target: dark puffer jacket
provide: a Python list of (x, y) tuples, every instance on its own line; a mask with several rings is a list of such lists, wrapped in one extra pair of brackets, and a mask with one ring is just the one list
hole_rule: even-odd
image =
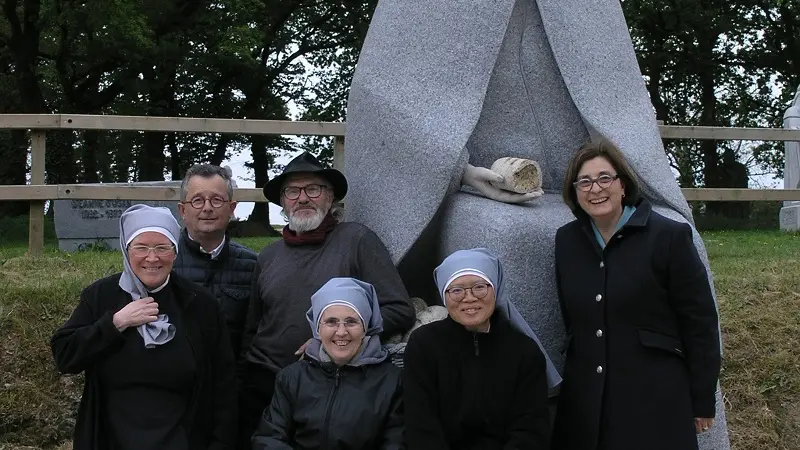
[(253, 438), (253, 450), (295, 450), (318, 449), (341, 450), (348, 449), (399, 450), (404, 448), (401, 370), (392, 364), (388, 359), (378, 364), (338, 367), (331, 363), (322, 363), (312, 359), (292, 363), (278, 373), (272, 403), (265, 413)]
[(211, 259), (210, 254), (201, 251), (198, 243), (190, 239), (185, 228), (181, 232), (178, 255), (172, 269), (180, 275), (209, 289), (219, 302), (229, 333), (233, 352), (237, 358), (240, 354), (241, 339), (249, 301), (251, 285), (257, 263), (257, 253), (231, 240), (226, 236), (224, 246), (216, 259)]

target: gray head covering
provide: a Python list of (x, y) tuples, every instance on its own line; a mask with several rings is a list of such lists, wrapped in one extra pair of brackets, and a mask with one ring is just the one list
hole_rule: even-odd
[(448, 256), (434, 271), (435, 280), (443, 302), (446, 302), (444, 292), (452, 281), (460, 276), (470, 274), (478, 275), (490, 282), (494, 288), (496, 301), (495, 312), (500, 314), (515, 328), (535, 341), (544, 355), (546, 362), (546, 370), (548, 385), (551, 389), (559, 385), (562, 380), (551, 360), (538, 338), (511, 301), (507, 297), (503, 283), (503, 270), (500, 260), (483, 247), (467, 250), (459, 250)]
[(343, 277), (339, 277), (331, 279), (311, 296), (311, 307), (307, 312), (307, 319), (312, 331), (313, 339), (311, 344), (307, 347), (306, 354), (311, 357), (320, 361), (330, 361), (330, 357), (325, 353), (322, 347), (319, 332), (320, 321), (324, 311), (329, 307), (335, 305), (343, 305), (351, 308), (358, 314), (364, 324), (365, 334), (359, 353), (347, 364), (354, 366), (373, 364), (384, 361), (388, 357), (388, 352), (382, 345), (378, 335), (383, 329), (383, 322), (377, 295), (374, 287), (370, 284), (353, 278)]
[[(129, 261), (127, 246), (135, 237), (144, 232), (152, 231), (160, 233), (167, 237), (175, 246), (176, 252), (178, 247), (177, 238), (180, 234), (180, 227), (168, 208), (160, 207), (151, 207), (146, 205), (138, 204), (130, 207), (120, 217), (120, 246), (123, 253), (123, 261), (124, 269), (118, 285), (135, 300), (149, 296), (150, 292), (134, 273)], [(170, 341), (175, 336), (175, 326), (169, 323), (167, 314), (159, 314), (156, 321), (136, 327), (142, 337), (146, 348), (152, 348)]]

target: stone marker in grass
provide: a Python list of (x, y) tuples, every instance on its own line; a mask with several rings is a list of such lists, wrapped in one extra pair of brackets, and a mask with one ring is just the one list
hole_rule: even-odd
[[(54, 212), (54, 223), (60, 250), (69, 252), (97, 247), (119, 250), (119, 217), (127, 208), (134, 204), (146, 204), (150, 206), (163, 206), (169, 208), (181, 226), (182, 221), (178, 211), (176, 201), (103, 200), (57, 200), (53, 202)], [(140, 186), (164, 186), (180, 189), (180, 182), (139, 182), (137, 183), (104, 183), (103, 186), (123, 187)]]

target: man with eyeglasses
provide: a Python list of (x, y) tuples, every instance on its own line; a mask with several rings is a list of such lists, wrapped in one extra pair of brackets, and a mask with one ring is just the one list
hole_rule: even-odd
[(232, 349), (235, 357), (239, 357), (241, 340), (246, 315), (251, 283), (257, 257), (255, 252), (231, 240), (226, 234), (227, 227), (237, 205), (232, 199), (235, 186), (230, 168), (206, 164), (197, 164), (188, 169), (181, 185), (181, 200), (177, 206), (185, 224), (179, 240), (179, 252), (173, 268), (177, 273), (209, 289), (218, 300), (230, 334)]
[(384, 329), (379, 338), (384, 342), (391, 336), (405, 333), (414, 324), (415, 314), (406, 290), (385, 246), (375, 233), (363, 225), (353, 222), (341, 222), (341, 209), (337, 203), (344, 198), (348, 188), (347, 180), (339, 170), (326, 168), (310, 153), (304, 152), (287, 164), (283, 172), (263, 186), (266, 199), (282, 207), (282, 212), (288, 223), (282, 231), (283, 239), (264, 248), (258, 256), (259, 274), (254, 283), (243, 340), (242, 377), (240, 400), (240, 449), (249, 448), (249, 441), (264, 410), (271, 401), (275, 377), (278, 371), (298, 360), (312, 336), (306, 318), (312, 295), (333, 277), (351, 277), (372, 284), (377, 292)]

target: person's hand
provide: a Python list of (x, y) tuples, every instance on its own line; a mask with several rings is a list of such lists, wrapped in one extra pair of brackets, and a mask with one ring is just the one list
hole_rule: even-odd
[(293, 354), (297, 356), (299, 355), (303, 355), (305, 350), (312, 341), (312, 339), (309, 339)]
[(113, 322), (116, 328), (121, 332), (130, 327), (136, 327), (157, 320), (158, 311), (158, 305), (152, 297), (145, 297), (131, 302), (113, 315)]
[(714, 418), (695, 418), (694, 421), (695, 421), (696, 433), (700, 433), (706, 431), (713, 426)]
[(483, 195), (488, 198), (501, 202), (514, 204), (526, 202), (537, 198), (543, 195), (543, 191), (539, 189), (530, 193), (525, 194), (521, 194), (500, 189), (490, 183), (503, 183), (503, 177), (495, 172), (489, 169), (481, 167), (476, 167), (468, 164), (462, 179), (462, 183), (470, 186), (476, 189)]

